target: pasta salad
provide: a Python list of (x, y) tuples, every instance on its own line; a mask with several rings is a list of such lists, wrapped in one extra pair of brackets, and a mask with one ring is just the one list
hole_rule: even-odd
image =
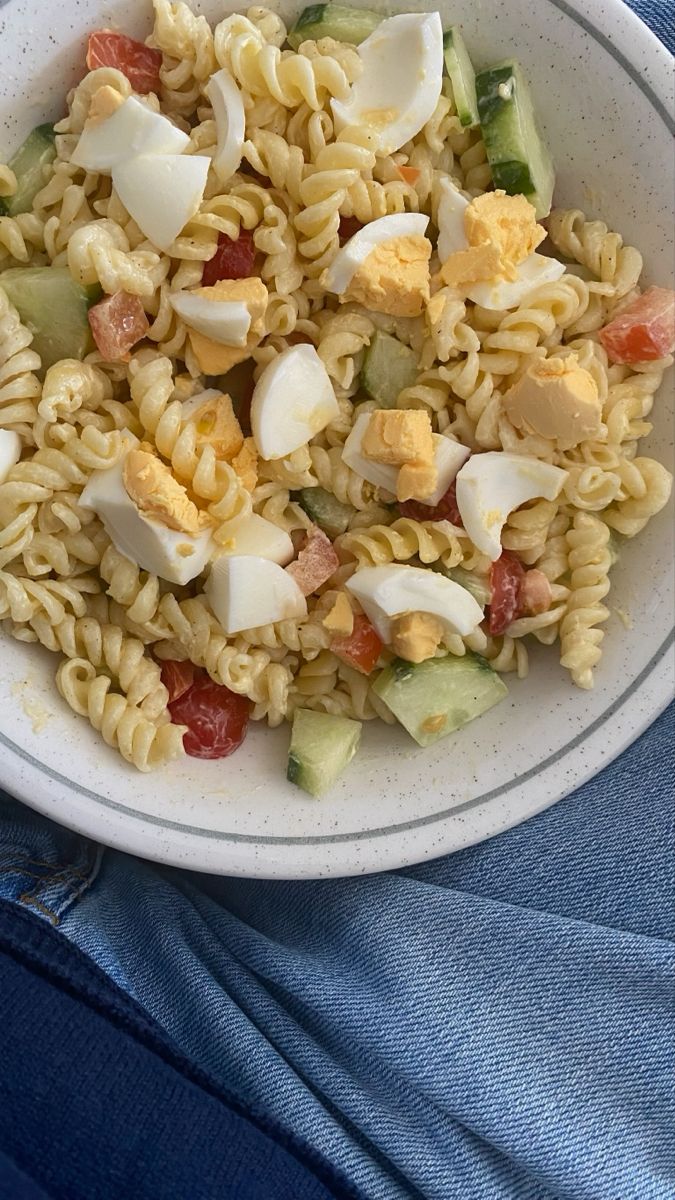
[(669, 499), (672, 476), (638, 448), (675, 342), (675, 293), (660, 286), (642, 287), (642, 256), (599, 220), (553, 206), (555, 173), (521, 64), (511, 59), (476, 70), (458, 27), (444, 30), (438, 13), (381, 15), (332, 3), (307, 7), (291, 30), (265, 7), (228, 15), (213, 28), (181, 1), (154, 0), (154, 26), (145, 44), (110, 29), (90, 33), (82, 81), (69, 93), (65, 118), (36, 128), (0, 172), (0, 616), (7, 634), (58, 654), (56, 683), (63, 698), (136, 768), (147, 771), (180, 757), (225, 758), (241, 744), (251, 721), (292, 722), (287, 777), (315, 796), (330, 786), (357, 750), (363, 720), (398, 722), (424, 747), (484, 713), (507, 694), (503, 675), (527, 675), (529, 643), (554, 645), (574, 684), (590, 689), (601, 652), (611, 569), (623, 540), (636, 536)]

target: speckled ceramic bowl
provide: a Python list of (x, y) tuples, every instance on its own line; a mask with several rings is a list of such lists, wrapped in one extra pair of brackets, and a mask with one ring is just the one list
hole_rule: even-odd
[[(288, 731), (255, 729), (234, 759), (212, 763), (188, 759), (154, 777), (134, 774), (81, 720), (64, 709), (53, 684), (53, 661), (39, 650), (3, 639), (0, 687), (0, 777), (7, 788), (54, 819), (102, 841), (151, 858), (213, 872), (265, 876), (316, 876), (370, 872), (436, 856), (488, 837), (533, 815), (597, 772), (630, 743), (668, 702), (673, 682), (673, 512), (661, 514), (627, 550), (615, 571), (604, 654), (593, 693), (576, 691), (552, 654), (535, 652), (529, 679), (510, 683), (509, 699), (478, 721), (427, 751), (416, 750), (402, 729), (367, 728), (362, 751), (335, 789), (321, 802), (311, 801), (284, 780)], [(583, 208), (603, 218), (643, 250), (647, 280), (669, 284), (672, 265), (672, 70), (669, 54), (619, 0), (510, 0), (506, 5), (474, 0), (464, 8), (441, 4), (449, 22), (460, 20), (476, 63), (514, 54), (524, 63), (558, 168), (557, 203)], [(150, 6), (137, 0), (73, 0), (63, 5), (25, 0), (0, 0), (0, 151), (8, 153), (35, 123), (61, 114), (64, 94), (83, 71), (85, 33), (100, 25), (116, 26), (142, 38), (150, 28)], [(654, 410), (656, 428), (648, 443), (650, 451), (672, 467), (672, 396), (664, 390)], [(196, 7), (212, 18), (230, 6), (207, 2)], [(632, 628), (626, 629), (616, 612), (630, 613)], [(282, 15), (295, 16), (295, 8), (282, 6)]]

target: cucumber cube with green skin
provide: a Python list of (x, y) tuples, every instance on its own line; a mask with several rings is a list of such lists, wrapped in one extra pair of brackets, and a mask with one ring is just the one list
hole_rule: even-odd
[(476, 88), (479, 118), (487, 155), (495, 187), (511, 195), (524, 194), (534, 206), (538, 220), (550, 213), (555, 177), (553, 165), (548, 149), (538, 128), (528, 85), (519, 62), (510, 59), (478, 73), (476, 77)]
[(447, 572), (448, 577), (466, 589), (483, 608), (490, 604), (491, 592), (488, 578), (478, 576), (458, 565)]
[(0, 199), (0, 216), (4, 215), (13, 216), (30, 211), (35, 197), (45, 184), (45, 166), (52, 162), (56, 154), (54, 127), (48, 123), (35, 128), (14, 155), (8, 164), (17, 179), (17, 189), (13, 196)]
[(320, 487), (302, 489), (294, 495), (298, 502), (310, 518), (332, 539), (345, 532), (355, 511), (353, 506), (341, 502), (331, 493)]
[(368, 37), (381, 22), (383, 16), (366, 9), (356, 9), (338, 4), (327, 3), (308, 6), (304, 9), (288, 36), (288, 43), (295, 51), (303, 41), (329, 37), (339, 41), (357, 45)]
[(287, 779), (315, 797), (321, 795), (334, 783), (355, 754), (361, 737), (361, 723), (351, 719), (299, 708), (294, 714), (287, 769)]
[(361, 382), (368, 395), (379, 403), (382, 408), (395, 408), (400, 392), (414, 385), (420, 371), (415, 353), (395, 337), (377, 329), (365, 354), (361, 375)]
[(83, 359), (94, 347), (88, 320), (88, 310), (102, 295), (99, 285), (84, 287), (73, 280), (68, 269), (50, 266), (12, 268), (0, 273), (0, 286), (5, 292), (10, 302), (16, 309), (22, 322), (33, 336), (32, 348), (41, 358), (43, 372), (62, 358)]
[(398, 658), (384, 670), (373, 685), (373, 689), (419, 745), (426, 747), (483, 714), (507, 695), (507, 688), (500, 677), (482, 657), (469, 653), (462, 657), (449, 656), (413, 664)]
[(479, 118), (476, 91), (476, 79), (474, 70), (459, 27), (453, 27), (444, 33), (443, 40), (445, 65), (449, 77), (456, 109), (461, 124), (466, 127), (478, 126)]

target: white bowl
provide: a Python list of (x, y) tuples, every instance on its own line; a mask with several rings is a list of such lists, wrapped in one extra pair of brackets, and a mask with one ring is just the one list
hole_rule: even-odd
[[(37, 649), (3, 639), (0, 687), (1, 780), (9, 790), (54, 819), (102, 841), (150, 858), (217, 873), (268, 876), (321, 876), (367, 872), (422, 860), (486, 838), (542, 810), (598, 771), (631, 742), (669, 701), (673, 679), (673, 510), (659, 515), (626, 550), (614, 571), (610, 605), (631, 614), (630, 631), (612, 614), (594, 692), (577, 691), (556, 662), (556, 651), (533, 654), (530, 678), (509, 684), (510, 698), (478, 721), (427, 751), (417, 750), (402, 730), (367, 727), (362, 751), (333, 791), (321, 802), (312, 801), (284, 780), (288, 731), (256, 728), (233, 759), (210, 763), (189, 759), (149, 777), (132, 772), (81, 719), (66, 711), (53, 685), (53, 658)], [(620, 0), (539, 0), (514, 0), (501, 5), (474, 3), (440, 5), (448, 20), (461, 20), (472, 55), (478, 64), (513, 54), (523, 62), (558, 167), (556, 203), (581, 208), (604, 219), (643, 251), (647, 281), (670, 285), (672, 260), (672, 73), (670, 55)], [(92, 28), (112, 25), (142, 38), (150, 31), (150, 7), (135, 0), (79, 0), (78, 5), (46, 5), (40, 0), (6, 0), (0, 7), (0, 150), (10, 151), (36, 123), (62, 114), (64, 94), (83, 72), (85, 36)], [(665, 386), (654, 410), (655, 429), (647, 450), (672, 467), (672, 393)], [(195, 6), (211, 18), (221, 17), (228, 6), (207, 2)], [(294, 16), (298, 7), (281, 5), (282, 16)]]

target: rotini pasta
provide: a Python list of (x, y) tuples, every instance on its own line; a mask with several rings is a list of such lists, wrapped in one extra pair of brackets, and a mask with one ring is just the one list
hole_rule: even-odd
[[(441, 81), (414, 128), (397, 103), (358, 109), (365, 58), (361, 43), (290, 36), (278, 14), (260, 6), (227, 15), (214, 26), (180, 0), (154, 0), (149, 76), (137, 105), (131, 79), (113, 65), (90, 70), (72, 90), (24, 205), (19, 159), (0, 169), (0, 272), (0, 337), (0, 535), (0, 617), (10, 635), (58, 654), (57, 686), (66, 703), (140, 771), (168, 764), (183, 753), (185, 728), (170, 717), (175, 700), (205, 688), (253, 719), (277, 726), (300, 710), (358, 721), (395, 721), (385, 691), (399, 655), (459, 674), (477, 666), (526, 678), (531, 644), (558, 645), (561, 661), (579, 688), (590, 688), (600, 659), (616, 536), (634, 538), (668, 501), (672, 480), (664, 465), (639, 451), (672, 350), (661, 328), (643, 362), (634, 347), (617, 353), (611, 333), (635, 304), (643, 306), (641, 254), (605, 225), (575, 209), (553, 209), (542, 230), (525, 198), (495, 190), (481, 125), (468, 125), (448, 79)], [(202, 180), (161, 238), (118, 169), (137, 153), (155, 154), (154, 134), (185, 150), (179, 166)], [(536, 482), (509, 506), (511, 477), (498, 480), (487, 512), (456, 482), (460, 458), (470, 471), (495, 461)], [(112, 141), (91, 161), (85, 143), (124, 105), (138, 116), (141, 141), (112, 149), (113, 165), (87, 169), (80, 162), (106, 163)], [(48, 315), (26, 300), (33, 274), (62, 282), (65, 312)], [(569, 428), (546, 425), (536, 404), (518, 408), (517, 396), (555, 375), (559, 389), (547, 403)], [(262, 582), (237, 598), (237, 572), (244, 557)], [(397, 591), (413, 572), (415, 603), (405, 607)], [(284, 385), (282, 365), (303, 360), (305, 368)], [(279, 454), (260, 431), (269, 411)], [(233, 98), (224, 129), (219, 85)], [(158, 186), (157, 212), (174, 203)], [(377, 578), (385, 593), (358, 590)]]

